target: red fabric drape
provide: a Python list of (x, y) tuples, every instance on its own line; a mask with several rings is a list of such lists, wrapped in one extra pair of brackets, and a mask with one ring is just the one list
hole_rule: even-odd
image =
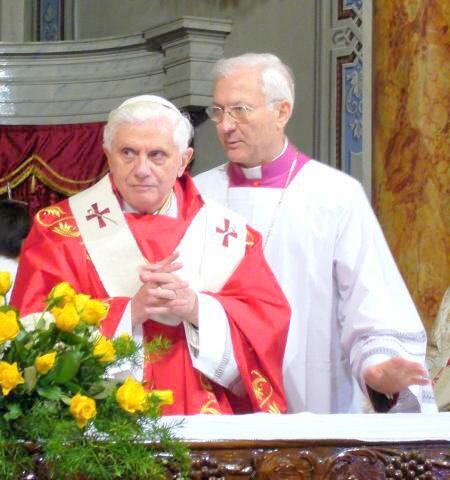
[(30, 214), (34, 214), (39, 209), (80, 191), (90, 186), (105, 174), (108, 169), (102, 147), (103, 122), (82, 124), (7, 126), (0, 126), (0, 197), (4, 198), (7, 193), (7, 184), (12, 190), (14, 199), (28, 201)]

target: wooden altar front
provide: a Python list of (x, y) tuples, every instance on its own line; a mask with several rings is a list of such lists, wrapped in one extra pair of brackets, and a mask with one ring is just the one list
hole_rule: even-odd
[(191, 479), (196, 480), (204, 479), (219, 480), (292, 480), (378, 480), (391, 479), (450, 480), (450, 413), (410, 414), (362, 414), (316, 415), (309, 413), (289, 415), (258, 414), (234, 416), (209, 416), (203, 415), (176, 418), (181, 422), (177, 433), (190, 447), (192, 460)]
[(314, 441), (288, 440), (290, 441), (233, 441), (197, 443), (190, 444), (193, 461), (191, 475), (192, 480), (208, 479), (217, 480), (227, 479), (234, 480), (288, 480), (292, 479), (309, 480), (373, 480), (396, 479), (418, 479), (437, 480), (450, 479), (450, 442), (442, 441), (387, 443), (378, 442), (370, 443), (351, 441), (322, 440)]

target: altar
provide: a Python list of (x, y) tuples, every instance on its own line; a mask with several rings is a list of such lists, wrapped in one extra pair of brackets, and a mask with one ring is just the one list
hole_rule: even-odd
[(258, 414), (234, 416), (218, 416), (200, 415), (188, 417), (165, 417), (164, 422), (182, 422), (175, 429), (176, 434), (189, 445), (193, 461), (191, 479), (251, 479), (266, 480), (270, 479), (335, 480), (430, 479), (441, 480), (450, 478), (450, 413), (428, 414), (410, 414), (318, 415), (307, 413), (287, 415)]

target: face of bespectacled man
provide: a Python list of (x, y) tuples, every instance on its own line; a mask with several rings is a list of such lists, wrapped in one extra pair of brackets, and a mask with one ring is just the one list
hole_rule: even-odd
[(173, 140), (173, 129), (168, 119), (155, 118), (143, 122), (119, 124), (112, 140), (111, 151), (105, 150), (111, 172), (116, 186), (125, 202), (135, 210), (141, 213), (153, 213), (160, 209), (168, 197), (178, 177), (182, 175), (192, 156), (194, 149), (188, 148), (182, 155)]
[[(218, 137), (230, 161), (246, 167), (250, 167), (269, 162), (281, 152), (284, 144), (284, 129), (291, 113), (291, 105), (286, 101), (279, 101), (268, 104), (261, 85), (261, 74), (258, 68), (251, 68), (243, 67), (235, 70), (225, 76), (219, 77), (216, 81), (213, 102), (214, 106), (222, 108), (225, 112), (220, 121), (217, 121), (216, 126)], [(238, 120), (225, 110), (234, 106), (244, 106), (249, 107), (244, 119)]]

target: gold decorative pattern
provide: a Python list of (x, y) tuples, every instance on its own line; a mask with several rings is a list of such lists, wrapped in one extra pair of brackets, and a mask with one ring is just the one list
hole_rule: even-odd
[(80, 235), (74, 217), (70, 214), (66, 213), (61, 207), (55, 206), (49, 206), (36, 213), (36, 221), (42, 226), (49, 229), (59, 235), (67, 237), (79, 237)]
[(220, 411), (218, 408), (218, 403), (213, 393), (208, 393), (209, 400), (202, 406), (199, 413), (202, 414), (207, 414), (220, 415)]
[(261, 409), (270, 413), (281, 413), (279, 408), (277, 404), (273, 401), (273, 388), (269, 381), (259, 372), (253, 369), (251, 373), (252, 381), (252, 385), (255, 396)]
[(268, 413), (279, 414), (281, 414), (281, 412), (278, 406), (273, 402), (270, 405), (269, 403)]
[(76, 230), (76, 228), (72, 225), (66, 222), (59, 222), (57, 226), (53, 228), (53, 232), (54, 232), (62, 236), (69, 237), (78, 237), (80, 236), (80, 232)]
[(40, 215), (42, 212), (42, 217), (45, 217), (46, 215), (54, 217), (59, 218), (64, 215), (65, 212), (59, 207), (55, 206), (50, 206), (40, 210), (37, 215), (39, 223), (44, 226), (48, 226), (43, 223), (40, 221), (41, 215)]

